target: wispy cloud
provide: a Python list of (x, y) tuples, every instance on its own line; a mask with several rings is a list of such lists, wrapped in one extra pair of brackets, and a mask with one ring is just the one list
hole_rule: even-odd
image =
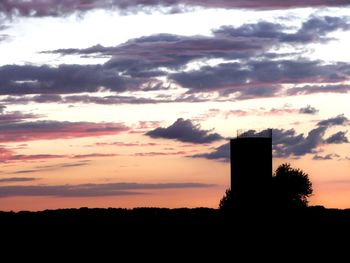
[[(119, 154), (111, 153), (99, 153), (77, 154), (70, 154), (72, 155), (66, 154), (17, 154), (12, 150), (5, 148), (0, 147), (0, 163), (5, 162), (28, 161), (44, 160), (51, 159), (78, 159), (95, 158), (99, 158), (119, 156)], [(15, 173), (28, 173), (37, 171), (37, 169), (31, 170), (33, 169), (28, 169), (30, 170), (22, 170)], [(81, 166), (85, 164), (65, 164), (67, 165), (62, 167), (65, 167)]]
[(92, 145), (88, 145), (85, 147), (101, 147), (108, 146), (125, 147), (144, 147), (153, 146), (157, 146), (160, 144), (156, 143), (150, 143), (132, 142), (122, 142), (117, 141), (113, 142), (98, 142)]
[(21, 177), (13, 177), (9, 178), (2, 178), (0, 179), (0, 183), (9, 183), (24, 182), (28, 182), (38, 180), (38, 178)]
[(30, 173), (53, 171), (69, 168), (79, 167), (89, 165), (91, 161), (89, 160), (80, 160), (82, 161), (74, 162), (68, 162), (55, 164), (45, 165), (34, 166), (33, 168), (24, 170), (19, 170), (12, 172), (9, 173), (12, 174), (25, 174)]
[(0, 186), (0, 197), (21, 196), (46, 196), (69, 197), (88, 197), (105, 196), (130, 195), (145, 194), (138, 191), (147, 190), (158, 190), (175, 189), (198, 188), (202, 188), (213, 187), (213, 184), (193, 183), (166, 183), (152, 184), (130, 183), (110, 183), (106, 184), (90, 184), (68, 185), (44, 185), (26, 186), (22, 185), (10, 186)]
[(174, 152), (141, 152), (133, 154), (132, 156), (148, 157), (159, 156), (163, 156), (180, 155), (185, 155), (189, 154), (189, 152), (183, 151), (178, 151)]
[(316, 154), (313, 156), (313, 160), (318, 160), (322, 161), (327, 160), (333, 160), (333, 158), (339, 158), (341, 157), (337, 154), (328, 154), (323, 156), (318, 154)]
[(305, 106), (307, 107), (299, 108), (293, 108), (289, 106), (285, 106), (280, 108), (271, 108), (269, 109), (263, 108), (244, 110), (232, 110), (223, 112), (222, 114), (227, 118), (232, 115), (233, 116), (237, 117), (254, 116), (280, 116), (290, 114), (308, 114), (312, 115), (318, 113), (317, 109), (309, 105)]
[(119, 156), (119, 154), (107, 154), (97, 153), (94, 153), (90, 154), (83, 154), (75, 155), (71, 155), (70, 158), (77, 159), (85, 158), (89, 158), (106, 157), (110, 157)]
[(350, 91), (350, 85), (340, 84), (335, 84), (333, 85), (312, 85), (298, 86), (287, 90), (287, 95), (306, 95), (320, 93), (349, 93)]
[(117, 134), (130, 130), (123, 123), (100, 123), (78, 122), (41, 121), (36, 121), (34, 122), (5, 123), (0, 123), (0, 142), (16, 142), (40, 140), (49, 140), (64, 139), (99, 136)]

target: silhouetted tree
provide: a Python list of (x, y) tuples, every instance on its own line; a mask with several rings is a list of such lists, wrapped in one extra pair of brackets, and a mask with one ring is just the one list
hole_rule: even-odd
[(231, 189), (227, 189), (225, 193), (225, 194), (220, 201), (219, 205), (219, 209), (223, 211), (228, 211), (232, 210), (234, 201), (232, 197)]
[[(285, 163), (280, 165), (276, 170), (272, 178), (271, 185), (271, 201), (272, 205), (282, 208), (305, 207), (308, 203), (308, 199), (312, 194), (313, 190), (311, 181), (306, 173), (300, 169), (296, 168), (292, 168), (289, 163)], [(233, 209), (235, 205), (235, 201), (231, 190), (227, 189), (219, 204), (219, 209), (223, 211), (229, 211)]]
[(276, 170), (275, 174), (272, 178), (272, 200), (274, 204), (279, 206), (286, 207), (296, 207), (307, 206), (308, 202), (308, 198), (312, 195), (313, 190), (311, 181), (306, 173), (300, 169), (296, 169), (291, 167), (290, 163), (284, 163), (279, 166)]

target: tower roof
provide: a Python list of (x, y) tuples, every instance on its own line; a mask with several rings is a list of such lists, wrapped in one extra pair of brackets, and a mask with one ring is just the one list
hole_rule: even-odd
[(272, 138), (272, 129), (256, 130), (247, 130), (239, 129), (241, 130), (237, 130), (237, 138)]

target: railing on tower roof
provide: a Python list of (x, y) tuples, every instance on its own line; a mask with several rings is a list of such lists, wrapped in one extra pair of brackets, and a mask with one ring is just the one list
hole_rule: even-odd
[(246, 130), (240, 129), (238, 130), (237, 131), (237, 138), (272, 138), (272, 129), (256, 130)]

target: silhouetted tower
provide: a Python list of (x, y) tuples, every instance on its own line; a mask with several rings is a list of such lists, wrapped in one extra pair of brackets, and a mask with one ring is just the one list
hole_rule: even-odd
[(235, 205), (240, 208), (264, 208), (270, 203), (270, 192), (272, 172), (272, 130), (269, 129), (259, 133), (252, 132), (238, 133), (236, 138), (230, 140), (231, 162), (231, 188), (233, 200)]

